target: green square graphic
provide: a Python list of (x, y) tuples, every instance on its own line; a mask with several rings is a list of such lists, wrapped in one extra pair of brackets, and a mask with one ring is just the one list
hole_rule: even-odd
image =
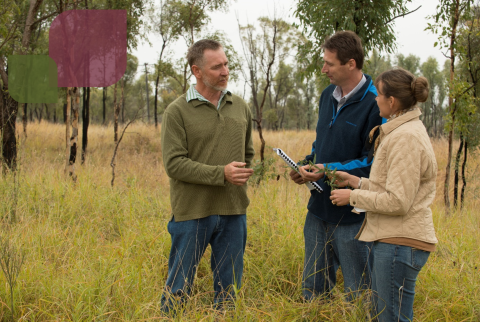
[(58, 99), (58, 94), (57, 67), (55, 61), (46, 55), (10, 55), (8, 59), (9, 87), (11, 97), (19, 103), (56, 103)]

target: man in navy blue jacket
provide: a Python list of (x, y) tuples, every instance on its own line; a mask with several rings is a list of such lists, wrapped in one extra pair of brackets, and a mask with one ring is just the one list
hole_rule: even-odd
[[(305, 161), (311, 161), (320, 169), (329, 168), (348, 172), (359, 177), (369, 177), (371, 162), (367, 162), (368, 152), (365, 147), (365, 143), (372, 128), (383, 123), (375, 100), (377, 93), (370, 76), (362, 73), (364, 54), (360, 38), (352, 31), (341, 31), (326, 40), (322, 47), (324, 51), (324, 65), (321, 71), (329, 77), (331, 84), (321, 94), (319, 105), (319, 114), (316, 132), (316, 138), (310, 155), (306, 156)], [(355, 236), (358, 232), (364, 219), (364, 213), (359, 214), (353, 213), (351, 205), (338, 207), (330, 201), (330, 187), (326, 184), (323, 172), (306, 165), (300, 168), (300, 175), (293, 170), (290, 174), (292, 180), (301, 185), (307, 181), (317, 181), (324, 190), (323, 194), (312, 189), (304, 230), (305, 246), (305, 257), (303, 279), (303, 296), (308, 300), (331, 291), (336, 283), (336, 271), (341, 265), (344, 281), (344, 289), (350, 299), (356, 298), (357, 291), (370, 287), (370, 267), (369, 262), (370, 244), (356, 240)]]

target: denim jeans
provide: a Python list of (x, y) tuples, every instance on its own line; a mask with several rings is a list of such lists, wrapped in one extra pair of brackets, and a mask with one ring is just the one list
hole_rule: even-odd
[(375, 242), (373, 248), (372, 290), (374, 291), (373, 302), (379, 322), (404, 321), (413, 321), (413, 306), (415, 291), (415, 285), (418, 274), (427, 261), (430, 253), (429, 252), (405, 246)]
[(246, 215), (213, 215), (204, 218), (180, 222), (170, 221), (168, 227), (172, 242), (168, 266), (168, 274), (165, 291), (161, 299), (163, 310), (168, 311), (173, 307), (182, 303), (190, 293), (197, 267), (209, 243), (212, 249), (211, 258), (211, 266), (213, 277), (216, 304), (233, 299), (235, 295), (233, 286), (240, 288), (243, 270), (243, 257), (245, 249), (247, 236)]
[(370, 252), (372, 244), (360, 241), (354, 238), (358, 232), (361, 226), (362, 222), (345, 225), (338, 225), (330, 224), (320, 219), (308, 211), (304, 228), (305, 250), (305, 256), (303, 278), (303, 295), (306, 300), (310, 300), (319, 295), (326, 295), (331, 292), (336, 283), (336, 272), (339, 266), (341, 266), (344, 280), (344, 290), (350, 301), (358, 295), (358, 291), (368, 289), (370, 286), (371, 277), (370, 262)]

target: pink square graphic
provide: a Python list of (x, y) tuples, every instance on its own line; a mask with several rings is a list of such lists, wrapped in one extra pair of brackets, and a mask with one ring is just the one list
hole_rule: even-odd
[(70, 10), (62, 13), (53, 20), (49, 33), (49, 56), (56, 62), (58, 70), (58, 87), (107, 87), (117, 82), (125, 74), (127, 59), (127, 10)]

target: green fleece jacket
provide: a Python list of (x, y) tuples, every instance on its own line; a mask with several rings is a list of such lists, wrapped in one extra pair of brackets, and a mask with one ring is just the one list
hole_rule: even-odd
[(226, 181), (224, 177), (224, 166), (234, 161), (245, 162), (250, 168), (254, 153), (252, 138), (252, 116), (249, 108), (245, 101), (238, 96), (227, 93), (224, 98), (219, 109), (209, 102), (204, 102), (197, 100), (186, 101), (186, 93), (170, 104), (163, 115), (161, 137), (163, 162), (167, 174), (170, 178), (170, 190), (172, 214), (176, 222), (202, 218), (212, 215), (230, 215), (245, 214), (249, 201), (247, 194), (247, 185), (237, 186)]

